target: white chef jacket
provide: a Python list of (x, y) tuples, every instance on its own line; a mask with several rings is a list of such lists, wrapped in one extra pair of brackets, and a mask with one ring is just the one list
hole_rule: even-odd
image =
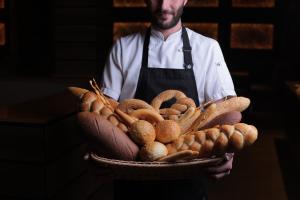
[[(186, 28), (192, 50), (193, 68), (195, 76), (198, 93), (199, 102), (201, 103), (222, 98), (229, 95), (236, 95), (234, 88), (233, 82), (226, 64), (220, 47), (217, 41), (202, 35)], [(116, 41), (112, 48), (104, 69), (102, 79), (103, 93), (119, 101), (130, 98), (134, 98), (137, 87), (142, 60), (143, 48), (145, 33), (135, 33), (128, 36), (122, 37)], [(161, 68), (184, 69), (183, 44), (181, 35), (182, 29), (172, 34), (165, 40), (162, 33), (151, 28), (151, 33), (149, 46), (148, 67), (153, 68)]]

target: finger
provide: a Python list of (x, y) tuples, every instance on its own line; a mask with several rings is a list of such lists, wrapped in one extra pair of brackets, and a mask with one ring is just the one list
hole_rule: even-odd
[(225, 159), (225, 160), (229, 161), (230, 160), (234, 157), (234, 153), (225, 153), (224, 157)]
[(231, 172), (229, 169), (227, 172), (220, 173), (211, 175), (209, 175), (209, 177), (215, 180), (217, 180), (224, 177), (229, 175)]
[(227, 172), (227, 171), (232, 169), (233, 158), (231, 158), (231, 160), (225, 162), (217, 166), (209, 167), (205, 170), (209, 173), (222, 173)]

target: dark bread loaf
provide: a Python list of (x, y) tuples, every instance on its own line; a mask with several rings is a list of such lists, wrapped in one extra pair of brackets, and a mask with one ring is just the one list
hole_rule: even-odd
[(205, 129), (213, 127), (217, 125), (233, 125), (240, 122), (242, 118), (242, 116), (241, 112), (237, 111), (230, 111), (232, 112), (227, 112), (222, 114), (218, 116), (217, 116), (209, 122), (203, 127), (201, 128), (202, 130)]
[(77, 114), (78, 122), (84, 133), (88, 138), (92, 148), (99, 156), (116, 159), (125, 160), (136, 160), (139, 150), (138, 146), (122, 131), (117, 127), (111, 124), (108, 120), (96, 113), (86, 112), (81, 112)]

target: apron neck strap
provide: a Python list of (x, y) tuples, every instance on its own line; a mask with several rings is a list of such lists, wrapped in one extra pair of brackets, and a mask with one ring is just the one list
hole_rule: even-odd
[(143, 67), (147, 68), (148, 66), (148, 54), (149, 48), (150, 38), (151, 32), (151, 28), (149, 27), (146, 32), (145, 39), (144, 38), (143, 52), (142, 63), (142, 67)]
[(187, 32), (185, 27), (182, 27), (182, 32), (183, 46), (184, 62), (184, 68), (187, 69), (191, 69), (193, 68), (192, 53), (191, 55), (192, 49), (193, 48), (191, 48)]
[[(191, 48), (187, 32), (185, 27), (182, 27), (182, 34), (183, 46), (184, 64), (184, 68), (187, 69), (191, 69), (193, 68), (192, 53), (191, 55), (192, 48)], [(148, 68), (148, 55), (150, 39), (151, 32), (151, 28), (149, 27), (146, 32), (144, 42), (143, 48), (142, 67)]]

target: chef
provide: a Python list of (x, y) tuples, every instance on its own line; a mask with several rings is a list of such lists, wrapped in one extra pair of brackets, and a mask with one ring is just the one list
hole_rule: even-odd
[[(125, 99), (132, 98), (142, 99), (149, 103), (158, 94), (163, 91), (169, 89), (175, 89), (184, 92), (188, 97), (193, 98), (197, 106), (204, 102), (221, 99), (227, 96), (234, 96), (236, 95), (231, 77), (218, 42), (193, 31), (183, 26), (181, 19), (184, 7), (189, 0), (144, 0), (151, 14), (151, 26), (144, 32), (135, 33), (121, 38), (116, 41), (112, 48), (103, 72), (102, 83), (104, 94), (116, 100), (121, 101)], [(170, 199), (174, 200), (179, 199), (207, 199), (202, 181), (202, 177), (196, 177), (192, 180), (182, 180), (170, 181), (166, 180), (154, 181), (127, 181), (123, 180), (115, 181), (115, 199)], [(208, 176), (218, 179), (229, 174), (232, 168), (233, 154), (226, 154), (223, 163), (203, 170)]]

